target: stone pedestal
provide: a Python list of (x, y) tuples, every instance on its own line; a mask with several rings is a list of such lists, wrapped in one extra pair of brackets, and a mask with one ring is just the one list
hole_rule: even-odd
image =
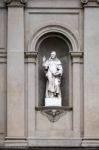
[(62, 102), (61, 98), (45, 98), (45, 106), (62, 106)]

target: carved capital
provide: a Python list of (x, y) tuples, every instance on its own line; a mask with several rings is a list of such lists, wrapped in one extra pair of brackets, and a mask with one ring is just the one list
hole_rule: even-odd
[(90, 6), (94, 7), (98, 5), (96, 4), (99, 4), (99, 0), (81, 0), (82, 5), (85, 6)]
[(4, 0), (5, 3), (9, 6), (22, 6), (23, 5), (24, 6), (27, 2), (29, 0)]
[(81, 3), (84, 5), (88, 3), (88, 0), (81, 0)]
[(77, 63), (82, 64), (83, 63), (83, 59), (84, 53), (82, 52), (78, 52), (74, 51), (76, 52), (71, 51), (70, 54), (72, 58), (72, 63)]

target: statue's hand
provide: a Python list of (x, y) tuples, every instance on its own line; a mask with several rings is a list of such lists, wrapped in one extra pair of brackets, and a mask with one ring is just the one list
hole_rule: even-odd
[(44, 63), (46, 61), (46, 57), (44, 55), (43, 60)]

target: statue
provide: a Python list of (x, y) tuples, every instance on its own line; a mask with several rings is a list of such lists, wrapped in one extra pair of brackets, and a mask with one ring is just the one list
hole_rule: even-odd
[(43, 60), (43, 66), (45, 74), (47, 79), (46, 86), (45, 102), (45, 106), (61, 106), (62, 104), (61, 88), (60, 87), (61, 81), (61, 77), (63, 73), (62, 65), (60, 60), (57, 58), (56, 53), (57, 52), (53, 51), (52, 50), (50, 58), (47, 61), (45, 56), (44, 55)]

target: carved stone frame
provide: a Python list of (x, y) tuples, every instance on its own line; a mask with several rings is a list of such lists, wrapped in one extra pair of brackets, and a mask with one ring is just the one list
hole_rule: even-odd
[[(72, 126), (73, 124), (72, 130), (68, 131), (69, 135), (74, 137), (75, 138), (81, 138), (81, 113), (82, 95), (82, 88), (81, 90), (82, 82), (81, 72), (82, 68), (81, 66), (83, 62), (82, 56), (83, 58), (83, 53), (80, 49), (79, 35), (77, 31), (75, 31), (70, 27), (65, 24), (66, 25), (54, 22), (56, 23), (52, 23), (50, 22), (46, 24), (42, 24), (33, 30), (36, 33), (32, 32), (34, 33), (31, 32), (31, 38), (29, 42), (28, 49), (27, 53), (31, 53), (33, 54), (33, 58), (31, 58), (28, 54), (27, 64), (29, 60), (33, 60), (32, 65), (28, 65), (29, 69), (28, 76), (29, 81), (28, 83), (30, 88), (31, 84), (31, 71), (30, 71), (33, 67), (32, 75), (33, 73), (32, 81), (33, 81), (32, 86), (33, 84), (37, 85), (37, 80), (34, 78), (35, 74), (37, 78), (37, 54), (36, 47), (37, 43), (41, 37), (42, 37), (46, 34), (53, 32), (59, 33), (65, 36), (72, 44), (72, 49), (70, 52), (71, 61), (72, 69), (72, 89), (73, 91), (71, 95), (72, 95), (72, 100), (70, 103), (70, 107), (68, 108), (60, 107), (62, 108), (50, 108), (38, 107), (37, 96), (37, 92), (36, 94), (37, 88), (38, 87), (33, 87), (34, 89), (34, 91), (29, 91), (29, 100), (28, 105), (29, 103), (28, 109), (31, 107), (31, 103), (32, 103), (32, 116), (33, 114), (32, 123), (33, 129), (32, 134), (37, 136), (38, 138), (39, 134), (35, 129), (36, 129), (36, 124), (35, 126), (36, 120), (38, 115), (40, 115), (38, 111), (42, 112), (41, 113), (41, 114), (46, 115), (51, 122), (57, 121), (61, 116), (68, 113), (68, 114), (72, 114)], [(28, 126), (29, 126), (29, 130), (31, 130), (31, 121), (29, 121)], [(28, 113), (29, 115), (31, 112), (31, 110), (28, 110)], [(31, 132), (29, 132), (29, 135), (31, 135)], [(62, 112), (60, 115), (60, 111)], [(35, 58), (34, 56), (35, 54)], [(31, 94), (31, 98), (30, 96)]]
[[(42, 25), (42, 27), (38, 27), (38, 28), (34, 30), (37, 31), (33, 34), (28, 47), (28, 52), (32, 52), (31, 51), (34, 53), (37, 52), (38, 54), (37, 49), (37, 42), (38, 42), (40, 38), (49, 33), (55, 32), (63, 35), (70, 41), (71, 44), (72, 42), (72, 51), (80, 51), (79, 41), (78, 40), (79, 38), (77, 32), (73, 31), (70, 27), (58, 24), (59, 25), (53, 25), (51, 22), (49, 26), (48, 24), (46, 25)], [(40, 113), (46, 114), (49, 120), (53, 122), (57, 121), (57, 120), (60, 118), (56, 116), (58, 115), (59, 116), (63, 116), (60, 114), (66, 114), (63, 112), (70, 110), (72, 110), (72, 95), (70, 95), (71, 97), (69, 101), (70, 104), (68, 110), (67, 108), (63, 108), (63, 106), (60, 110), (60, 108), (48, 108), (50, 109), (46, 108), (38, 108), (38, 92), (36, 94), (36, 103), (35, 101), (36, 110), (38, 110), (42, 112)], [(37, 57), (36, 60), (36, 74), (38, 71)], [(37, 74), (36, 85), (38, 85), (38, 76)], [(35, 91), (38, 91), (38, 88), (37, 86)], [(70, 79), (70, 84), (71, 84), (71, 80), (73, 79)], [(70, 90), (72, 90), (71, 87), (71, 85), (70, 86)], [(71, 73), (71, 69), (70, 70), (70, 75)], [(71, 67), (71, 65), (69, 66)], [(58, 119), (56, 119), (57, 117)]]

